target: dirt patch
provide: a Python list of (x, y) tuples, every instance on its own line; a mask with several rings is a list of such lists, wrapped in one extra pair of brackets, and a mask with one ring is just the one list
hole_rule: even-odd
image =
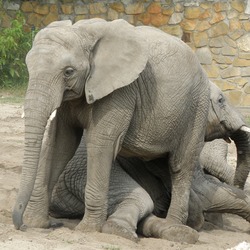
[[(96, 249), (119, 250), (130, 250), (137, 249), (150, 250), (152, 249), (157, 250), (172, 249), (170, 250), (185, 249), (200, 250), (229, 249), (234, 247), (244, 241), (242, 250), (250, 249), (250, 224), (243, 219), (237, 216), (225, 214), (224, 217), (225, 225), (223, 229), (214, 228), (207, 224), (207, 229), (201, 230), (199, 241), (194, 245), (175, 243), (160, 239), (146, 238), (141, 238), (138, 244), (116, 236), (97, 233), (85, 234), (73, 230), (78, 221), (76, 220), (64, 220), (64, 227), (56, 229), (37, 229), (29, 228), (24, 232), (15, 230), (11, 218), (11, 212), (18, 189), (21, 170), (23, 152), (24, 126), (21, 117), (23, 105), (0, 104), (0, 199), (0, 249), (19, 250), (30, 249), (34, 250), (38, 249), (41, 250), (70, 249), (74, 250), (79, 249), (98, 250)], [(235, 152), (232, 146), (229, 151), (231, 163), (235, 161)]]

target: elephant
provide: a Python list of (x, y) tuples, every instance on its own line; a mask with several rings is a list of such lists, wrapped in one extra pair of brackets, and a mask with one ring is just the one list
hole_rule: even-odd
[[(184, 226), (175, 228), (170, 235), (164, 218), (167, 213), (171, 198), (171, 181), (168, 168), (165, 174), (166, 158), (157, 159), (149, 162), (141, 160), (137, 158), (126, 158), (119, 156), (113, 164), (111, 172), (110, 182), (108, 210), (108, 218), (102, 229), (103, 232), (116, 234), (136, 241), (138, 238), (135, 232), (138, 224), (138, 233), (148, 237), (166, 238), (165, 239), (190, 243), (195, 243), (198, 238), (196, 231), (192, 231), (186, 234)], [(204, 222), (205, 218), (211, 220), (211, 216), (214, 224), (222, 224), (222, 219), (221, 214), (217, 214), (214, 219), (215, 213), (235, 213), (249, 221), (249, 199), (243, 191), (233, 187), (233, 177), (229, 186), (210, 175), (204, 173), (203, 169), (218, 176), (220, 178), (224, 176), (217, 174), (221, 171), (227, 176), (228, 165), (226, 160), (227, 144), (224, 139), (217, 139), (210, 142), (206, 142), (199, 157), (200, 163), (194, 173), (189, 203), (189, 216), (186, 224), (196, 230), (200, 230)], [(61, 175), (54, 189), (50, 206), (50, 215), (57, 217), (67, 217), (74, 218), (83, 216), (84, 206), (84, 189), (86, 182), (86, 168), (87, 154), (86, 147), (83, 141), (82, 141), (75, 155), (69, 163)], [(247, 160), (249, 140), (240, 142), (240, 138), (236, 139), (240, 131), (235, 131), (231, 136), (242, 150), (240, 156)], [(236, 120), (237, 116), (242, 116), (225, 101), (223, 106), (229, 115), (227, 117), (227, 123), (231, 124), (230, 119)], [(211, 83), (211, 93), (217, 92), (216, 98), (223, 94), (216, 86)], [(240, 147), (242, 143), (245, 147)], [(224, 133), (221, 137), (225, 138)], [(229, 141), (229, 137), (225, 140)], [(46, 159), (42, 156), (42, 160)]]
[[(211, 94), (205, 141), (209, 141), (211, 142), (204, 145), (207, 149), (203, 151), (200, 156), (200, 160), (205, 169), (223, 181), (226, 179), (228, 184), (232, 184), (239, 188), (243, 189), (250, 170), (250, 139), (249, 135), (250, 129), (245, 125), (237, 129), (238, 124), (245, 124), (243, 116), (230, 104), (222, 92), (214, 83), (211, 82)], [(227, 152), (227, 146), (221, 141), (214, 144), (211, 140), (222, 138), (227, 142), (230, 143), (232, 139), (235, 143), (237, 150), (237, 164), (235, 173), (230, 173), (230, 167), (225, 163), (225, 159)], [(224, 157), (224, 161), (216, 162), (213, 163), (213, 159), (210, 158), (210, 154), (217, 151), (219, 145), (219, 151)], [(212, 168), (211, 166), (217, 166)], [(226, 173), (229, 176), (225, 176)]]
[[(192, 176), (205, 140), (212, 140), (221, 136), (228, 139), (234, 131), (245, 128), (245, 122), (240, 118), (225, 122), (224, 116), (227, 112), (223, 95), (214, 96), (218, 91), (208, 78), (191, 49), (179, 39), (151, 27), (135, 27), (122, 20), (108, 22), (101, 19), (80, 20), (73, 25), (70, 20), (54, 22), (38, 33), (26, 58), (29, 75), (29, 82), (24, 104), (25, 122), (25, 137), (24, 160), (19, 190), (12, 216), (15, 227), (19, 230), (23, 224), (23, 215), (29, 201), (32, 208), (28, 221), (32, 227), (50, 227), (49, 205), (53, 188), (63, 170), (76, 151), (84, 129), (86, 133), (87, 157), (87, 178), (85, 192), (85, 210), (83, 219), (76, 228), (83, 231), (101, 231), (107, 217), (109, 181), (112, 163), (118, 155), (125, 157), (138, 157), (144, 160), (151, 160), (166, 157), (170, 171), (172, 190), (171, 202), (165, 221), (169, 226), (169, 236), (187, 222), (189, 200)], [(238, 166), (236, 176), (240, 183), (244, 182), (244, 177), (238, 178), (245, 169), (244, 160)], [(49, 127), (48, 140), (44, 143), (44, 134), (49, 118), (56, 114)]]
[[(20, 229), (23, 224), (23, 215), (32, 194), (35, 198), (31, 200), (34, 213), (30, 218), (30, 225), (37, 227), (50, 227), (48, 211), (52, 190), (63, 169), (74, 154), (79, 144), (83, 129), (86, 129), (87, 165), (88, 172), (85, 193), (85, 211), (83, 220), (78, 224), (78, 229), (84, 231), (101, 231), (107, 217), (107, 199), (111, 166), (113, 161), (118, 154), (128, 157), (135, 156), (149, 160), (168, 155), (173, 189), (171, 203), (166, 220), (170, 227), (170, 231), (186, 223), (188, 215), (188, 202), (193, 170), (197, 162), (204, 141), (210, 93), (209, 81), (193, 51), (181, 40), (152, 27), (135, 27), (122, 20), (117, 20), (110, 22), (100, 19), (80, 20), (73, 25), (70, 20), (54, 22), (36, 34), (31, 50), (27, 54), (26, 61), (29, 74), (29, 81), (24, 105), (25, 123), (25, 136), (24, 159), (19, 190), (12, 214), (12, 218), (16, 229)], [(56, 114), (49, 131), (50, 136), (46, 148), (43, 144), (45, 130), (48, 120), (55, 110)], [(53, 167), (58, 160), (60, 168)], [(47, 161), (41, 161), (42, 156)]]
[[(205, 219), (204, 213), (212, 214), (225, 212), (236, 214), (250, 222), (250, 198), (246, 195), (244, 191), (220, 181), (216, 178), (203, 172), (201, 163), (195, 169), (192, 181), (189, 203), (189, 216), (186, 224), (194, 229), (192, 236), (184, 234), (181, 226), (174, 236), (170, 237), (168, 231), (164, 231), (167, 227), (165, 219), (171, 200), (171, 181), (169, 172), (166, 177), (170, 179), (167, 186), (161, 179), (162, 175), (166, 173), (166, 159), (162, 158), (149, 161), (143, 161), (138, 158), (125, 158), (119, 155), (112, 166), (108, 199), (108, 218), (103, 227), (103, 232), (114, 234), (136, 241), (139, 240), (136, 232), (147, 237), (154, 237), (181, 242), (194, 243), (198, 240), (198, 235), (196, 231), (201, 229), (204, 223)], [(82, 218), (84, 209), (84, 188), (86, 184), (87, 158), (87, 149), (83, 138), (74, 156), (69, 162), (61, 175), (53, 190), (52, 199), (50, 206), (50, 215), (57, 218)], [(210, 159), (217, 158), (216, 152), (215, 155), (211, 154)], [(159, 170), (156, 175), (152, 175), (151, 170), (156, 173), (155, 169)], [(221, 139), (216, 141), (219, 149)], [(223, 157), (217, 160), (224, 161)], [(201, 151), (207, 151), (206, 147)]]

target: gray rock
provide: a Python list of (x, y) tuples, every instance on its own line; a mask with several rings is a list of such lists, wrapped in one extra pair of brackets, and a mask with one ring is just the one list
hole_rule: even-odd
[(181, 22), (183, 18), (183, 13), (173, 13), (168, 23), (171, 24), (177, 24)]
[(4, 1), (4, 9), (9, 10), (11, 10), (16, 11), (20, 9), (20, 0), (17, 0), (13, 1)]

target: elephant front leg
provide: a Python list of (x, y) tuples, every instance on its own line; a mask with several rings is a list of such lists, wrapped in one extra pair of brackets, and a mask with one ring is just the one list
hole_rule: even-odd
[(88, 161), (87, 170), (87, 181), (85, 189), (85, 211), (83, 219), (77, 226), (76, 229), (85, 232), (92, 232), (96, 231), (101, 232), (102, 227), (105, 222), (107, 218), (108, 196), (109, 182), (111, 167), (114, 155), (113, 148), (105, 147), (92, 147), (87, 144), (87, 163)]
[(171, 197), (171, 201), (167, 216), (167, 220), (168, 220), (170, 224), (186, 224), (188, 216), (188, 205), (189, 201), (191, 184), (192, 176), (192, 170), (190, 169), (189, 171), (183, 170), (181, 170), (177, 172), (172, 171), (171, 175), (172, 185)]
[[(172, 186), (171, 195), (171, 201), (169, 209), (167, 215), (165, 223), (169, 225), (169, 229), (164, 229), (164, 232), (169, 236), (167, 236), (169, 240), (177, 241), (181, 241), (183, 240), (181, 235), (185, 230), (185, 234), (189, 238), (195, 241), (197, 240), (195, 235), (194, 230), (187, 226), (183, 226), (187, 224), (189, 205), (189, 201), (192, 181), (194, 169), (198, 159), (197, 154), (187, 149), (192, 148), (190, 144), (185, 151), (181, 148), (173, 154), (170, 158), (170, 170)], [(198, 153), (198, 147), (196, 151)], [(182, 154), (181, 152), (186, 152)], [(177, 233), (181, 231), (182, 233)]]

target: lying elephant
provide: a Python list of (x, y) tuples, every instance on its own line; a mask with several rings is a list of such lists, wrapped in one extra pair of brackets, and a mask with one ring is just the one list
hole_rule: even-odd
[[(108, 218), (103, 228), (102, 232), (116, 234), (133, 240), (137, 240), (136, 229), (139, 221), (138, 233), (148, 236), (183, 242), (194, 243), (198, 240), (198, 234), (195, 230), (200, 230), (204, 222), (204, 212), (211, 213), (233, 213), (238, 215), (250, 222), (250, 200), (243, 191), (239, 189), (221, 182), (217, 179), (204, 173), (199, 165), (195, 170), (192, 182), (189, 204), (189, 216), (187, 221), (187, 225), (195, 229), (191, 234), (185, 234), (185, 226), (179, 228), (169, 235), (169, 231), (165, 220), (160, 218), (165, 218), (171, 201), (171, 182), (169, 173), (166, 177), (169, 181), (167, 187), (161, 180), (166, 172), (166, 159), (162, 158), (147, 162), (141, 160), (137, 158), (128, 158), (118, 157), (112, 166), (108, 204)], [(50, 214), (55, 217), (82, 218), (84, 209), (84, 189), (86, 184), (87, 156), (86, 148), (83, 139), (75, 155), (71, 160), (61, 175), (53, 191), (52, 202), (50, 206)], [(213, 154), (209, 156), (213, 159)], [(151, 175), (153, 171), (156, 175)]]

